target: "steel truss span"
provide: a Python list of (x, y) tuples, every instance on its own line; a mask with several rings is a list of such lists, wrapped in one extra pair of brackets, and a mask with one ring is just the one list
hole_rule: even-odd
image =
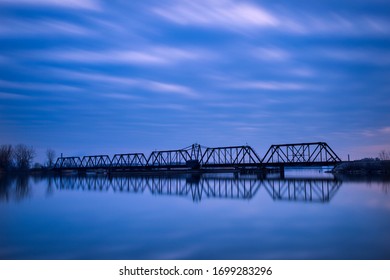
[(180, 166), (185, 166), (187, 162), (191, 160), (191, 156), (188, 152), (187, 150), (169, 150), (167, 151), (156, 151), (152, 152), (148, 159), (147, 166), (154, 167), (163, 167), (172, 168)]
[(310, 143), (287, 144), (271, 145), (264, 157), (261, 159), (252, 147), (247, 145), (243, 146), (231, 146), (210, 148), (195, 144), (182, 149), (175, 150), (153, 151), (148, 158), (142, 153), (116, 154), (111, 158), (107, 155), (99, 155), (79, 157), (59, 157), (54, 166), (53, 170), (92, 170), (101, 169), (109, 171), (135, 171), (170, 170), (197, 170), (217, 168), (250, 169), (250, 170), (277, 167), (282, 168), (290, 166), (333, 166), (342, 161), (326, 142), (315, 142)]
[(289, 165), (300, 164), (304, 165), (305, 164), (318, 163), (327, 165), (327, 163), (331, 163), (340, 162), (341, 160), (333, 150), (329, 147), (327, 143), (323, 142), (317, 142), (313, 143), (285, 144), (276, 145), (272, 145), (267, 152), (262, 160), (262, 164), (280, 164)]
[(83, 167), (87, 168), (92, 167), (92, 168), (97, 167), (99, 167), (106, 168), (111, 166), (111, 160), (108, 155), (97, 155), (95, 156), (84, 156), (81, 163)]
[(111, 167), (116, 168), (134, 168), (145, 167), (147, 164), (147, 159), (143, 153), (132, 153), (128, 154), (115, 154), (111, 161)]
[(212, 167), (238, 166), (245, 165), (249, 166), (251, 165), (255, 166), (261, 164), (261, 160), (253, 149), (249, 146), (232, 146), (228, 147), (207, 148), (204, 153), (200, 161), (203, 166)]
[(71, 169), (76, 169), (81, 167), (82, 166), (82, 162), (80, 158), (81, 157), (59, 157), (56, 162), (54, 166), (54, 168)]

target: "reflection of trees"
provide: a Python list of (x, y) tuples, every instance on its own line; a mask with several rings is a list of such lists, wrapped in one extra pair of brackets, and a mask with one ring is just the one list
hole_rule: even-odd
[(0, 177), (0, 201), (8, 201), (12, 200), (19, 201), (29, 197), (31, 193), (31, 189), (29, 183), (29, 176), (27, 175), (9, 176), (5, 175), (5, 176)]
[(46, 195), (49, 196), (53, 194), (54, 193), (53, 182), (53, 177), (51, 176), (47, 178), (47, 186)]
[(29, 177), (27, 176), (17, 176), (15, 181), (16, 181), (15, 195), (15, 199), (17, 200), (21, 200), (24, 198), (28, 197), (30, 193), (29, 182)]
[(9, 199), (8, 187), (10, 186), (10, 180), (9, 176), (3, 175), (0, 172), (0, 201), (8, 201)]
[(382, 191), (386, 194), (388, 194), (390, 190), (390, 181), (383, 181), (381, 185), (382, 189)]
[(355, 175), (347, 174), (336, 174), (336, 178), (341, 180), (344, 182), (351, 182), (362, 183), (366, 184), (370, 189), (374, 186), (380, 187), (383, 192), (383, 193), (388, 194), (390, 191), (390, 174), (374, 174), (370, 175), (364, 174), (353, 174)]
[(0, 201), (12, 201), (10, 200), (18, 201), (22, 200), (26, 198), (31, 197), (32, 193), (32, 189), (31, 185), (35, 186), (44, 180), (47, 187), (46, 191), (46, 195), (48, 196), (52, 195), (54, 191), (54, 187), (53, 183), (54, 181), (54, 177), (49, 175), (39, 174), (30, 175), (22, 173), (18, 174), (10, 175), (0, 175)]

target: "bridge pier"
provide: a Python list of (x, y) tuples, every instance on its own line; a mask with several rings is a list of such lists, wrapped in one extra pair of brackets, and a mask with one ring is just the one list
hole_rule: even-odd
[(79, 169), (78, 171), (77, 169), (77, 174), (80, 175), (86, 175), (86, 170), (84, 169)]
[(285, 168), (283, 165), (279, 167), (280, 178), (283, 179), (285, 178)]

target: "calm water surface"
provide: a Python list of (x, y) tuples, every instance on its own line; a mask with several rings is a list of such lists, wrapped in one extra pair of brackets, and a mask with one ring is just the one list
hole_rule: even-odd
[(331, 175), (317, 170), (288, 170), (284, 179), (272, 178), (260, 179), (253, 175), (208, 174), (200, 176), (162, 177), (111, 177), (89, 175), (81, 177), (75, 176), (49, 177), (1, 177), (0, 182), (0, 259), (390, 259), (390, 182), (382, 178), (335, 178)]

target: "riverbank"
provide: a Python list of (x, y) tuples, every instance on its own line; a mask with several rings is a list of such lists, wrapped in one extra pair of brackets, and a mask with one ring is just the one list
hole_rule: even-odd
[(339, 174), (356, 174), (360, 175), (371, 174), (390, 174), (390, 160), (384, 161), (372, 159), (364, 159), (362, 160), (347, 162), (345, 162), (338, 165), (333, 169), (332, 173)]

